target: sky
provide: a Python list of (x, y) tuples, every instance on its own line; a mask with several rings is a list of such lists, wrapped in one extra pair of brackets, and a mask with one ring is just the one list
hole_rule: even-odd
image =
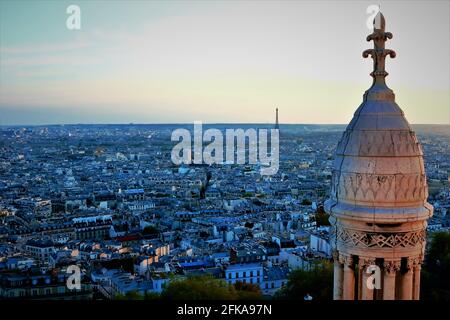
[[(385, 46), (396, 51), (396, 59), (387, 58), (388, 86), (394, 90), (397, 101), (410, 123), (450, 124), (450, 1), (182, 1), (11, 1), (1, 0), (0, 5), (0, 125), (78, 123), (191, 123), (198, 120), (207, 123), (262, 123), (275, 122), (275, 107), (279, 108), (280, 123), (312, 123), (317, 124), (348, 123), (362, 100), (363, 93), (371, 84), (372, 60), (362, 58), (362, 51), (374, 46), (365, 40), (372, 31), (367, 26), (367, 6), (380, 4), (386, 20), (386, 30), (395, 35)], [(65, 24), (70, 15), (65, 12), (70, 4), (78, 5), (81, 11), (81, 30), (69, 30)]]

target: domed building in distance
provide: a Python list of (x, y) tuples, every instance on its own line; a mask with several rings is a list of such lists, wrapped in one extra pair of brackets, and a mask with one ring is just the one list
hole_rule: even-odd
[(386, 86), (385, 78), (388, 74), (385, 70), (385, 56), (395, 57), (395, 52), (385, 48), (385, 42), (393, 37), (390, 32), (385, 32), (385, 17), (379, 12), (374, 21), (374, 32), (366, 38), (374, 43), (374, 48), (363, 52), (363, 57), (371, 56), (374, 68), (372, 74), (373, 84), (364, 94), (362, 103), (356, 111), (353, 118), (343, 134), (335, 152), (330, 199), (325, 202), (325, 210), (329, 213), (332, 226), (332, 241), (334, 261), (334, 299), (341, 300), (404, 300), (419, 299), (421, 266), (424, 256), (427, 221), (433, 214), (433, 207), (427, 202), (428, 192), (422, 149), (403, 112), (396, 103), (393, 91)]

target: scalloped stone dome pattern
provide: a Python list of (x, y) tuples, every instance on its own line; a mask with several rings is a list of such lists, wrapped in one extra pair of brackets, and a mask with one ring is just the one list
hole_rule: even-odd
[(368, 206), (416, 206), (424, 203), (428, 195), (422, 149), (415, 134), (411, 129), (400, 108), (394, 101), (365, 100), (357, 110), (352, 120), (344, 132), (336, 150), (333, 168), (331, 198), (336, 201), (346, 202), (350, 204)]

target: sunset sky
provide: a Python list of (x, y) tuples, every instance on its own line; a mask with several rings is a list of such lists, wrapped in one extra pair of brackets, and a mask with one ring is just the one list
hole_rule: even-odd
[[(450, 124), (450, 2), (446, 1), (380, 1), (316, 2), (300, 1), (123, 1), (0, 1), (0, 125), (21, 124), (86, 123), (188, 123), (197, 120), (210, 123), (225, 122), (274, 122), (276, 106), (280, 109), (280, 123), (348, 123), (370, 84), (371, 59), (363, 59), (361, 53), (374, 45), (364, 40), (371, 32), (366, 25), (368, 5), (379, 4), (386, 19), (386, 29), (395, 35), (385, 46), (398, 52), (395, 59), (387, 58), (388, 84), (396, 94), (396, 99), (410, 123), (433, 123)], [(67, 8), (71, 3), (81, 7), (81, 30), (66, 29)]]

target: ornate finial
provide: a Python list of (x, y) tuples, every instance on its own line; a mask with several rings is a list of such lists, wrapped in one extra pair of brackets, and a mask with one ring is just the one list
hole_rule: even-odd
[(370, 54), (374, 62), (374, 69), (371, 75), (374, 79), (374, 84), (385, 84), (385, 78), (388, 74), (385, 70), (385, 59), (388, 54), (391, 58), (395, 58), (396, 54), (393, 50), (385, 49), (385, 42), (393, 37), (392, 33), (388, 32), (385, 32), (385, 19), (382, 13), (378, 11), (378, 13), (375, 17), (373, 24), (374, 24), (374, 29), (373, 33), (367, 36), (367, 41), (374, 40), (374, 49), (369, 49), (364, 51), (362, 55), (366, 59)]

